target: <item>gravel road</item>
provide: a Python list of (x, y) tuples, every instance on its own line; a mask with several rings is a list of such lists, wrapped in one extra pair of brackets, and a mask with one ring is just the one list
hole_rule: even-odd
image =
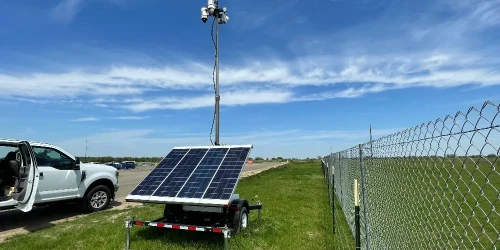
[[(52, 206), (34, 207), (30, 212), (26, 213), (16, 210), (12, 210), (0, 211), (0, 243), (4, 241), (5, 239), (14, 235), (23, 234), (49, 227), (61, 222), (66, 221), (85, 216), (78, 211), (78, 207), (73, 204), (66, 204), (53, 207)], [(115, 210), (141, 205), (141, 203), (127, 203), (124, 199), (136, 186), (141, 181), (148, 175), (153, 167), (140, 167), (133, 170), (120, 170), (119, 182), (120, 188), (116, 195), (115, 199), (112, 203), (110, 209)], [(279, 166), (283, 164), (278, 162), (269, 162), (267, 163), (255, 163), (251, 165), (246, 164), (243, 170), (242, 177), (253, 175), (265, 170)]]

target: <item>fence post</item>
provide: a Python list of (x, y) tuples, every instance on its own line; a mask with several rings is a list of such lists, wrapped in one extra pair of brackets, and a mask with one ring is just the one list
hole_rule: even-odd
[(358, 187), (358, 180), (356, 179), (354, 179), (354, 195), (355, 215), (355, 240), (356, 250), (360, 250), (361, 249), (360, 234), (360, 216), (359, 212), (360, 210), (359, 206)]
[(331, 188), (330, 192), (331, 200), (332, 218), (332, 229), (334, 234), (335, 232), (335, 217), (334, 213), (335, 209), (334, 210), (335, 203), (334, 199), (335, 201), (334, 188), (335, 188), (334, 183), (334, 172), (333, 167), (334, 169), (334, 164), (331, 164), (330, 169), (330, 180)]
[(373, 157), (373, 152), (372, 137), (372, 128), (370, 124), (370, 156)]
[[(323, 159), (321, 162), (322, 170), (324, 178), (326, 179), (325, 175), (325, 164)], [(325, 179), (325, 182), (327, 181)]]
[(339, 187), (340, 195), (337, 197), (339, 197), (339, 201), (341, 206), (343, 205), (342, 182), (342, 176), (343, 162), (341, 162), (341, 152), (339, 152), (339, 157), (338, 155), (339, 161), (339, 183), (340, 189)]
[(331, 205), (331, 197), (330, 193), (331, 189), (330, 175), (330, 171), (329, 168), (330, 170), (329, 164), (330, 166), (329, 162), (326, 162), (325, 173), (325, 178), (327, 183), (327, 187), (329, 196), (329, 202)]
[(365, 233), (366, 249), (369, 249), (369, 230), (368, 209), (366, 191), (366, 182), (365, 169), (363, 157), (364, 157), (363, 152), (363, 145), (361, 144), (360, 143), (359, 148), (360, 165), (361, 179), (361, 184), (363, 201), (364, 213)]

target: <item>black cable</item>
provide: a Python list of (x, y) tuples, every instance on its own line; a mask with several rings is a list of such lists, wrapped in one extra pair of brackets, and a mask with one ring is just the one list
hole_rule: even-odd
[(499, 47), (495, 49), (495, 50), (484, 56), (472, 64), (468, 66), (463, 68), (457, 73), (445, 81), (444, 83), (448, 83), (447, 82), (455, 77), (461, 73), (467, 68), (470, 68), (483, 60), (493, 54), (500, 50), (500, 47)]
[[(213, 33), (213, 30), (216, 18), (214, 18), (211, 27), (211, 37), (215, 50), (215, 54), (213, 72), (212, 77), (214, 90), (214, 94), (216, 95), (215, 76), (216, 65), (217, 53), (217, 48)], [(212, 124), (210, 134), (210, 140), (212, 145), (214, 145), (213, 141), (212, 140), (212, 136), (214, 125), (215, 120), (216, 116), (216, 106), (214, 103), (214, 111)]]

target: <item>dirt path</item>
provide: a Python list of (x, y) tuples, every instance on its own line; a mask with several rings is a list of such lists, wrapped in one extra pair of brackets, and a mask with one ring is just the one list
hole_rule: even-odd
[[(0, 243), (13, 236), (33, 232), (42, 229), (50, 227), (62, 222), (74, 220), (87, 215), (80, 213), (77, 206), (73, 204), (63, 204), (65, 205), (39, 207), (33, 208), (31, 212), (25, 213), (15, 210), (0, 211)], [(125, 198), (135, 187), (142, 180), (148, 175), (152, 168), (141, 168), (133, 170), (121, 170), (119, 180), (120, 188), (116, 195), (116, 199), (110, 205), (109, 210), (121, 210), (142, 205), (142, 203), (126, 203)], [(257, 174), (263, 171), (283, 165), (284, 163), (271, 162), (269, 163), (255, 163), (251, 165), (246, 165), (243, 170), (242, 178)]]

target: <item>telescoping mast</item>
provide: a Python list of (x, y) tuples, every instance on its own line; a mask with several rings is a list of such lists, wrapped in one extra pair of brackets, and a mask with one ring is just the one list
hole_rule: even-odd
[(130, 249), (130, 235), (132, 226), (146, 226), (181, 230), (211, 232), (224, 235), (224, 249), (228, 249), (228, 239), (248, 226), (248, 216), (251, 210), (258, 210), (258, 216), (259, 220), (262, 206), (259, 201), (255, 204), (250, 204), (246, 199), (240, 199), (239, 195), (234, 193), (244, 166), (253, 147), (251, 144), (241, 145), (220, 145), (219, 131), (220, 127), (219, 104), (220, 100), (219, 89), (219, 25), (227, 23), (229, 18), (226, 14), (227, 8), (219, 8), (217, 0), (208, 0), (208, 6), (201, 8), (201, 19), (205, 24), (210, 17), (214, 17), (214, 23), (216, 27), (215, 43), (215, 79), (214, 83), (215, 93), (215, 110), (214, 114), (215, 130), (215, 145), (209, 146), (190, 146), (174, 147), (170, 153), (164, 157), (142, 182), (138, 184), (126, 198), (126, 202), (155, 203), (165, 205), (162, 217), (149, 221), (137, 220), (133, 217), (128, 217), (126, 221), (126, 250)]

